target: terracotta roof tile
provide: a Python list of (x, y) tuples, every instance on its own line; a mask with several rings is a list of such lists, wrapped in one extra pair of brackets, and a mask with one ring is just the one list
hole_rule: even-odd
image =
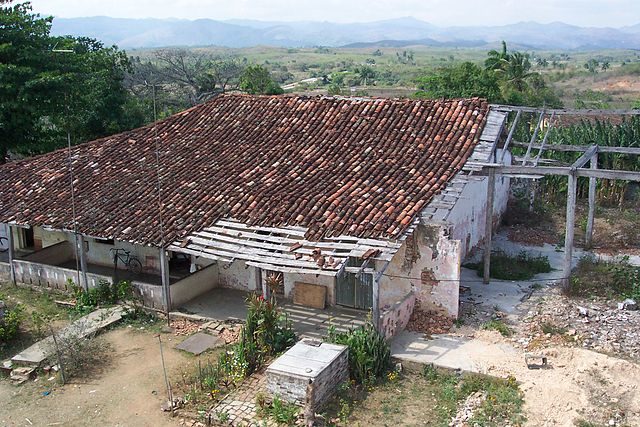
[[(226, 95), (157, 122), (161, 164), (161, 193), (166, 244), (211, 225), (221, 218), (232, 218), (249, 224), (271, 226), (297, 225), (307, 227), (309, 239), (348, 234), (360, 237), (397, 238), (410, 224), (412, 219), (447, 183), (462, 167), (476, 145), (488, 111), (488, 104), (482, 100), (405, 100), (308, 97), (260, 97)], [(161, 239), (158, 200), (154, 125), (145, 127), (77, 146), (72, 149), (78, 229), (84, 234), (159, 246)], [(4, 165), (0, 169), (0, 222), (47, 226), (69, 230), (73, 229), (67, 150), (60, 151)]]

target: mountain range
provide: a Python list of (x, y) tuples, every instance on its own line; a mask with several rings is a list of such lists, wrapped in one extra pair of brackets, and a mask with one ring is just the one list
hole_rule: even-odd
[(189, 20), (169, 19), (134, 19), (103, 17), (87, 17), (83, 18), (57, 18), (53, 20), (52, 34), (86, 36), (98, 39), (108, 45), (115, 44), (123, 48), (153, 48), (169, 46), (208, 46), (213, 45), (237, 48), (261, 45), (284, 47), (309, 47), (316, 46), (339, 47), (344, 46), (359, 47), (388, 46), (399, 47), (413, 45), (468, 47), (489, 45), (504, 40), (510, 43), (535, 49), (575, 49), (582, 50), (611, 48), (624, 49), (640, 49), (640, 24), (618, 28), (581, 27), (558, 22), (546, 24), (527, 22), (501, 26), (467, 26), (441, 27), (411, 17), (365, 23), (339, 23), (306, 21), (286, 22), (243, 20), (220, 21), (208, 19)]

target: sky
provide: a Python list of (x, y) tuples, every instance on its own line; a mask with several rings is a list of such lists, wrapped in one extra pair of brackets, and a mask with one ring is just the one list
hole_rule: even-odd
[(34, 10), (42, 14), (64, 17), (106, 16), (129, 18), (170, 18), (193, 19), (205, 18), (218, 20), (237, 19), (248, 19), (268, 21), (300, 21), (365, 22), (410, 16), (440, 26), (465, 25), (500, 25), (526, 21), (545, 23), (560, 21), (574, 25), (600, 27), (618, 27), (640, 23), (640, 0), (333, 0), (114, 0), (31, 0)]

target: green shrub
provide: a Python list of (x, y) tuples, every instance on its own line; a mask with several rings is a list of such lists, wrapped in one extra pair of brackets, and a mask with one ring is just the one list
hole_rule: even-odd
[(621, 260), (613, 261), (604, 261), (586, 256), (580, 259), (576, 270), (570, 282), (570, 285), (566, 292), (569, 296), (580, 297), (590, 297), (597, 296), (609, 298), (630, 298), (640, 302), (640, 267), (629, 264), (629, 258), (624, 256)]
[(86, 291), (80, 287), (76, 285), (70, 280), (69, 285), (73, 291), (74, 297), (76, 301), (75, 307), (77, 311), (84, 312), (91, 311), (98, 306), (111, 305), (115, 304), (120, 301), (133, 301), (135, 296), (132, 284), (127, 281), (121, 281), (113, 285), (109, 282), (105, 280), (100, 280), (97, 286)]
[(329, 327), (327, 341), (337, 344), (346, 345), (349, 349), (349, 366), (351, 378), (360, 384), (368, 384), (373, 383), (378, 379), (382, 378), (391, 366), (391, 361), (390, 348), (384, 337), (375, 329), (370, 320), (366, 324), (344, 332), (337, 332), (334, 326)]
[(502, 335), (506, 337), (511, 336), (513, 332), (503, 321), (497, 320), (490, 320), (482, 325), (481, 328), (484, 330), (494, 330), (498, 331)]
[(0, 320), (0, 344), (8, 342), (12, 340), (18, 333), (20, 324), (22, 320), (22, 316), (23, 312), (21, 306), (16, 306), (10, 309), (6, 309), (4, 318)]
[(298, 406), (284, 401), (277, 396), (275, 396), (270, 404), (264, 401), (263, 396), (256, 396), (256, 402), (260, 415), (263, 417), (269, 418), (276, 422), (279, 425), (294, 425), (298, 417), (300, 410)]

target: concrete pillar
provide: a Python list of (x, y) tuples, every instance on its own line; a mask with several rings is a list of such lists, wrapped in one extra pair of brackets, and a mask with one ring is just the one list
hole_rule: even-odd
[(163, 292), (163, 296), (167, 318), (171, 308), (170, 284), (169, 267), (167, 253), (166, 249), (162, 248), (160, 250), (160, 260), (161, 276)]
[(15, 253), (15, 246), (14, 241), (13, 228), (11, 225), (7, 225), (8, 235), (7, 234), (8, 242), (8, 251), (9, 257), (10, 271), (11, 283), (16, 286), (16, 279), (14, 263)]
[(89, 287), (87, 272), (88, 272), (87, 265), (86, 253), (85, 244), (85, 240), (83, 235), (79, 234), (78, 239), (80, 262), (80, 266), (82, 274), (82, 285), (85, 291), (88, 291)]
[(486, 217), (485, 228), (484, 260), (484, 268), (483, 283), (487, 285), (490, 281), (490, 269), (492, 238), (493, 217), (495, 184), (495, 171), (492, 167), (489, 171), (487, 183)]

